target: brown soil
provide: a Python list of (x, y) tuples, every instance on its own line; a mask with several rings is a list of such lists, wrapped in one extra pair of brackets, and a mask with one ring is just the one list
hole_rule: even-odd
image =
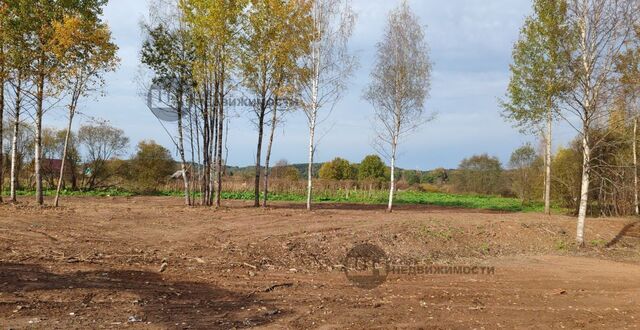
[[(634, 328), (640, 325), (640, 224), (633, 219), (594, 219), (587, 222), (588, 247), (579, 250), (572, 244), (576, 221), (572, 217), (498, 213), (428, 207), (403, 207), (390, 215), (377, 207), (326, 204), (309, 214), (298, 205), (276, 204), (271, 209), (254, 209), (244, 202), (229, 202), (223, 210), (183, 207), (179, 198), (78, 198), (68, 199), (62, 209), (39, 209), (28, 204), (0, 206), (0, 329), (75, 329), (98, 328), (170, 329), (289, 328), (351, 329), (395, 328)], [(385, 284), (371, 290), (360, 289), (350, 283), (340, 268), (348, 249), (364, 241), (381, 247), (395, 265), (460, 265), (494, 267), (495, 275), (429, 274), (391, 274)]]

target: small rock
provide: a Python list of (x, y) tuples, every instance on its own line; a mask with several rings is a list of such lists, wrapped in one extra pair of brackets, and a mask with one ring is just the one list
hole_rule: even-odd
[(298, 271), (298, 270), (294, 268), (290, 268), (292, 269), (289, 269), (289, 272), (293, 273), (297, 273)]
[(206, 262), (201, 258), (195, 258), (194, 260), (198, 263), (203, 264)]
[(66, 262), (69, 263), (78, 263), (81, 261), (78, 258), (74, 257), (70, 257), (66, 259)]
[(133, 315), (131, 316), (129, 316), (128, 321), (129, 323), (133, 323), (142, 322), (142, 319), (140, 317)]
[(248, 273), (250, 277), (255, 277), (256, 275), (256, 273), (252, 271), (248, 271), (250, 272)]
[(168, 269), (168, 264), (165, 262), (163, 262), (160, 267), (159, 272), (161, 272), (161, 273), (165, 271), (166, 271), (167, 267)]
[(281, 311), (277, 309), (275, 310), (268, 311), (264, 314), (267, 316), (271, 316), (276, 315), (281, 313)]

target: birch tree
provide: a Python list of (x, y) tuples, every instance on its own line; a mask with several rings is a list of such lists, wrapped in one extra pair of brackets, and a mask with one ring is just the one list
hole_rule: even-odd
[(317, 127), (325, 118), (320, 115), (330, 113), (336, 104), (341, 98), (347, 86), (347, 81), (357, 65), (356, 57), (349, 52), (348, 42), (353, 32), (356, 16), (352, 9), (350, 0), (314, 0), (312, 4), (311, 13), (312, 30), (309, 50), (300, 61), (305, 71), (305, 77), (300, 82), (300, 98), (302, 102), (302, 108), (306, 116), (309, 131), (307, 193), (307, 210), (311, 210), (313, 169), (314, 156), (316, 151), (316, 135)]
[[(194, 68), (194, 78), (201, 99), (205, 138), (203, 152), (210, 168), (212, 160), (215, 165), (215, 175), (212, 169), (205, 170), (208, 182), (204, 202), (212, 205), (215, 198), (216, 207), (220, 207), (221, 199), (223, 163), (224, 127), (227, 114), (225, 98), (235, 86), (232, 79), (239, 65), (241, 23), (246, 5), (248, 0), (180, 0), (180, 7), (188, 26), (195, 44), (196, 60)], [(216, 190), (211, 180), (215, 176)], [(215, 197), (210, 193), (215, 189)]]
[(67, 126), (65, 133), (61, 164), (54, 202), (54, 206), (58, 207), (69, 146), (73, 122), (80, 99), (100, 90), (104, 83), (103, 77), (105, 73), (115, 71), (118, 63), (118, 59), (116, 54), (118, 47), (112, 42), (111, 33), (107, 25), (98, 20), (76, 16), (65, 16), (62, 21), (53, 23), (54, 37), (52, 48), (55, 55), (63, 67), (57, 81), (61, 89), (68, 88), (69, 96)]
[(106, 122), (102, 121), (94, 124), (82, 125), (78, 131), (78, 140), (84, 151), (86, 168), (84, 178), (85, 179), (84, 186), (90, 190), (97, 188), (104, 184), (112, 173), (108, 170), (108, 161), (122, 154), (128, 148), (129, 140), (125, 135), (123, 130), (113, 127)]
[(178, 140), (172, 139), (179, 152), (183, 184), (184, 199), (187, 206), (192, 204), (191, 197), (185, 146), (185, 119), (190, 115), (187, 100), (190, 94), (193, 83), (192, 74), (194, 58), (194, 51), (188, 32), (181, 25), (179, 17), (174, 19), (178, 21), (174, 26), (168, 26), (161, 23), (156, 26), (146, 26), (147, 39), (143, 44), (141, 55), (141, 62), (151, 69), (154, 75), (153, 82), (162, 87), (162, 90), (170, 94), (171, 100), (168, 105), (171, 109), (177, 123)]
[(24, 32), (18, 37), (28, 44), (33, 56), (30, 57), (31, 61), (26, 79), (31, 81), (35, 87), (35, 92), (33, 96), (35, 103), (34, 127), (35, 131), (34, 152), (34, 172), (36, 192), (36, 202), (40, 205), (44, 204), (42, 180), (42, 132), (43, 118), (48, 100), (59, 95), (51, 87), (56, 74), (61, 67), (61, 63), (56, 57), (52, 50), (52, 44), (54, 37), (54, 24), (63, 20), (65, 15), (76, 15), (86, 18), (98, 18), (102, 13), (102, 7), (106, 4), (106, 0), (70, 1), (54, 2), (47, 0), (10, 0), (9, 7), (15, 10), (15, 14)]
[[(256, 98), (256, 103), (253, 109), (258, 135), (256, 151), (254, 197), (254, 206), (258, 207), (260, 203), (260, 179), (262, 170), (261, 161), (263, 150), (264, 129), (268, 125), (271, 129), (269, 137), (264, 166), (264, 195), (263, 206), (267, 206), (269, 165), (276, 127), (279, 121), (278, 115), (280, 108), (284, 108), (286, 100), (292, 94), (292, 90), (298, 74), (298, 61), (308, 48), (310, 23), (309, 18), (310, 1), (302, 0), (261, 0), (251, 1), (248, 14), (246, 37), (242, 61), (244, 84)], [(270, 123), (266, 123), (266, 116), (271, 115)]]
[[(13, 0), (2, 4), (3, 16), (3, 27), (2, 34), (3, 38), (5, 75), (8, 86), (7, 90), (13, 95), (13, 103), (11, 108), (5, 106), (5, 112), (10, 115), (11, 137), (11, 158), (10, 181), (10, 202), (17, 203), (17, 190), (19, 186), (19, 179), (18, 175), (21, 168), (20, 164), (22, 156), (19, 149), (21, 132), (27, 126), (22, 123), (22, 116), (25, 111), (26, 100), (32, 89), (32, 84), (28, 81), (35, 56), (31, 42), (24, 37), (32, 32), (32, 26), (27, 15), (21, 14), (29, 4), (25, 1)], [(5, 105), (9, 103), (5, 95)]]
[(545, 153), (544, 159), (545, 169), (545, 184), (544, 195), (545, 213), (550, 214), (551, 194), (552, 126), (557, 114), (561, 99), (568, 86), (566, 71), (568, 70), (568, 51), (572, 45), (568, 27), (566, 23), (567, 13), (567, 4), (565, 0), (535, 0), (533, 6), (534, 14), (527, 18), (513, 50), (513, 63), (510, 67), (511, 77), (507, 92), (507, 101), (501, 103), (504, 110), (504, 116), (525, 131), (544, 131)]
[(277, 37), (286, 22), (279, 19), (284, 13), (284, 3), (279, 0), (255, 0), (250, 2), (246, 28), (246, 37), (243, 44), (242, 68), (244, 85), (255, 97), (255, 102), (252, 111), (255, 116), (254, 123), (258, 132), (256, 147), (255, 164), (254, 197), (254, 207), (260, 206), (260, 181), (262, 170), (261, 166), (263, 147), (263, 140), (266, 116), (272, 110), (274, 97), (276, 52), (278, 51), (279, 41)]
[(425, 101), (429, 93), (431, 78), (431, 66), (428, 47), (426, 42), (424, 29), (420, 24), (419, 19), (412, 11), (407, 2), (403, 1), (401, 5), (390, 13), (383, 40), (377, 44), (377, 59), (371, 75), (371, 83), (365, 91), (364, 97), (371, 103), (375, 110), (375, 121), (379, 149), (390, 159), (391, 171), (388, 211), (392, 212), (395, 189), (395, 170), (399, 143), (402, 138), (414, 131), (422, 124), (429, 119), (425, 115)]
[(593, 165), (592, 153), (608, 136), (595, 136), (595, 130), (606, 125), (610, 125), (611, 113), (615, 109), (613, 102), (618, 94), (620, 86), (620, 74), (616, 69), (617, 59), (625, 52), (633, 27), (632, 15), (636, 15), (637, 3), (632, 0), (569, 0), (567, 24), (574, 32), (575, 48), (570, 50), (569, 80), (572, 85), (564, 100), (565, 105), (562, 116), (579, 134), (582, 147), (582, 168), (580, 198), (578, 214), (576, 242), (580, 246), (584, 246), (585, 222), (589, 205), (590, 182)]
[(31, 77), (35, 85), (36, 90), (35, 99), (36, 103), (35, 116), (35, 130), (34, 167), (35, 185), (36, 191), (35, 195), (37, 204), (44, 205), (44, 200), (42, 182), (41, 164), (42, 156), (42, 124), (44, 113), (45, 91), (48, 80), (55, 70), (56, 64), (48, 49), (50, 38), (51, 25), (54, 19), (55, 11), (44, 2), (38, 2), (31, 5), (37, 10), (30, 10), (31, 16), (27, 19), (34, 22), (33, 30), (34, 36), (34, 49), (36, 54), (36, 58)]

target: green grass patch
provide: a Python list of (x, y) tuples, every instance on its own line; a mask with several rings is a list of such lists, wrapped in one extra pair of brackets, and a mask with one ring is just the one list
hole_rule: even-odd
[[(543, 212), (544, 208), (543, 204), (537, 202), (523, 205), (519, 199), (494, 196), (472, 195), (463, 195), (428, 192), (412, 192), (406, 191), (396, 193), (395, 201), (396, 205), (429, 205), (433, 206), (489, 210), (511, 212)], [(362, 204), (385, 205), (388, 200), (388, 191), (337, 191), (335, 192), (327, 193), (317, 192), (312, 200), (316, 203), (351, 203)], [(133, 192), (115, 188), (109, 189), (86, 191), (79, 191), (63, 190), (61, 196), (91, 196), (95, 197), (124, 196), (134, 196), (139, 194)], [(269, 201), (303, 202), (306, 200), (305, 196), (300, 194), (269, 193)], [(254, 200), (253, 191), (243, 191), (241, 192), (223, 192), (222, 198), (228, 200)], [(152, 194), (158, 196), (167, 196), (178, 197), (182, 196), (182, 191), (165, 191)], [(28, 190), (20, 190), (18, 196), (33, 196), (36, 192)], [(56, 195), (54, 190), (45, 191), (46, 196)], [(553, 212), (562, 213), (561, 209), (556, 207)]]
[[(102, 189), (86, 191), (87, 190), (61, 190), (60, 195), (68, 197), (73, 196), (100, 197), (127, 197), (137, 195), (131, 192), (120, 189), (114, 188), (109, 189)], [(35, 190), (19, 190), (16, 192), (17, 196), (35, 196)], [(55, 196), (55, 190), (46, 190), (42, 193), (46, 196), (50, 197)], [(10, 192), (6, 191), (3, 196), (8, 196)]]
[(591, 246), (598, 247), (596, 248), (601, 248), (606, 247), (607, 243), (608, 242), (602, 239), (594, 239), (589, 242)]
[[(441, 193), (423, 192), (398, 192), (395, 197), (395, 203), (401, 205), (426, 205), (473, 209), (481, 209), (510, 212), (544, 212), (544, 205), (541, 203), (532, 203), (523, 205), (519, 199), (494, 196), (470, 195), (462, 195)], [(320, 192), (315, 194), (313, 200), (316, 203), (349, 203), (364, 204), (385, 205), (388, 201), (388, 192), (384, 191), (352, 191), (348, 192), (344, 191), (338, 191), (330, 194)], [(269, 193), (269, 200), (274, 201), (303, 202), (306, 200), (305, 195), (293, 194)], [(254, 200), (254, 193), (248, 190), (243, 192), (223, 192), (222, 199), (237, 200)], [(165, 194), (169, 196), (182, 196), (182, 192), (171, 192)], [(563, 210), (559, 208), (554, 208), (555, 212), (559, 213)]]

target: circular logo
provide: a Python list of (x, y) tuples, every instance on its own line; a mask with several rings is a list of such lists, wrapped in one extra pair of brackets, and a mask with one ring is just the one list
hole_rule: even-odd
[(373, 244), (367, 243), (362, 244), (358, 244), (348, 251), (344, 261), (344, 272), (348, 280), (358, 287), (365, 289), (372, 289), (378, 287), (386, 281), (389, 270), (389, 263), (386, 253), (379, 247)]
[[(147, 105), (153, 114), (160, 120), (166, 122), (176, 122), (180, 119), (180, 115), (186, 117), (191, 111), (194, 105), (188, 91), (183, 91), (180, 100), (177, 94), (178, 94), (179, 86), (177, 81), (173, 80), (163, 83), (155, 81), (149, 88), (146, 97)], [(183, 113), (179, 115), (179, 109)]]

